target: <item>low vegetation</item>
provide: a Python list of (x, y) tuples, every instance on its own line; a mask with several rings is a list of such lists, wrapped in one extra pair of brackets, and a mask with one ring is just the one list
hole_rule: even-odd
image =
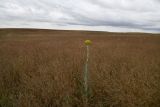
[(38, 30), (29, 30), (23, 29), (19, 30), (13, 29), (2, 29), (0, 32), (0, 107), (84, 107), (84, 92), (83, 77), (86, 54), (86, 48), (85, 50), (84, 40), (89, 39), (94, 43), (90, 47), (89, 74), (89, 86), (88, 107), (160, 107), (160, 36), (149, 34), (143, 34), (133, 33), (129, 34), (121, 33), (88, 32), (76, 31), (60, 31)]

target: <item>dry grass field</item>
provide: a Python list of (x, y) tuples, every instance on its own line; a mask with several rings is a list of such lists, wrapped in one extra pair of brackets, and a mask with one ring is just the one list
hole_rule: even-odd
[(1, 29), (0, 32), (0, 107), (83, 107), (85, 102), (84, 93), (83, 77), (86, 54), (86, 48), (84, 44), (84, 40), (89, 39), (93, 41), (93, 43), (90, 48), (89, 71), (89, 86), (88, 107), (160, 107), (160, 36), (153, 34), (131, 33), (115, 33), (95, 32), (73, 31), (40, 30), (19, 29)]

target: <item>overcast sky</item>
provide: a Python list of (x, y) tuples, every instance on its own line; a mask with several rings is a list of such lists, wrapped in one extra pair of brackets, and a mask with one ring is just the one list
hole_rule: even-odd
[(0, 0), (0, 28), (13, 27), (31, 28), (35, 28), (66, 29), (70, 29), (91, 30), (114, 31), (123, 32), (151, 32), (160, 33), (160, 0)]

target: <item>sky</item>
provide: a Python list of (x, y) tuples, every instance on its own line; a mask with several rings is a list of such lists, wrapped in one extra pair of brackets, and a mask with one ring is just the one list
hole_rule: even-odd
[(0, 0), (0, 28), (36, 28), (53, 29), (57, 29), (80, 30), (93, 30), (99, 31), (122, 32), (141, 32), (160, 33), (160, 0)]

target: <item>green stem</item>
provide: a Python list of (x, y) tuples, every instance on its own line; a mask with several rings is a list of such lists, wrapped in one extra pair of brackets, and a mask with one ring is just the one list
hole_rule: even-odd
[(88, 100), (88, 68), (89, 54), (89, 46), (87, 44), (86, 49), (87, 49), (86, 56), (86, 62), (85, 66), (84, 79), (84, 84), (85, 91), (86, 101), (87, 104)]

